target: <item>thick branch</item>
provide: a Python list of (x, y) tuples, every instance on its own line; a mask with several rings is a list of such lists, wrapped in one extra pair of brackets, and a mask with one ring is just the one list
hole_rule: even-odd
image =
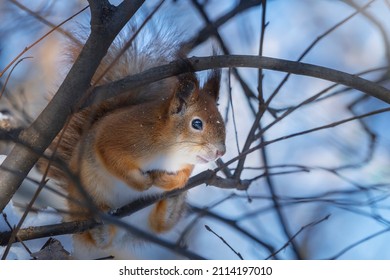
[[(80, 232), (85, 231), (94, 227), (99, 224), (93, 220), (88, 220), (86, 221), (64, 222), (65, 223), (51, 225), (39, 226), (30, 227), (19, 230), (17, 235), (18, 239), (24, 241), (47, 237), (72, 233), (76, 233)], [(12, 233), (10, 230), (6, 232), (0, 232), (0, 246), (6, 246), (8, 243)]]
[(99, 101), (117, 96), (138, 87), (172, 76), (191, 71), (201, 71), (214, 68), (237, 67), (260, 68), (308, 76), (322, 79), (345, 85), (365, 93), (371, 96), (390, 104), (390, 90), (387, 89), (375, 83), (353, 75), (340, 71), (320, 66), (304, 63), (286, 60), (267, 57), (240, 55), (225, 55), (221, 56), (199, 57), (193, 57), (184, 62), (180, 60), (172, 62), (169, 64), (149, 69), (141, 73), (135, 75), (129, 76), (115, 82), (101, 86), (95, 88), (92, 94), (93, 98), (89, 99), (83, 106), (85, 107), (91, 105), (95, 99)]
[[(213, 170), (207, 170), (192, 177), (191, 178), (184, 188), (163, 193), (160, 195), (143, 198), (134, 201), (120, 208), (114, 210), (109, 213), (109, 217), (111, 217), (108, 222), (113, 222), (115, 218), (122, 218), (128, 216), (161, 200), (180, 194), (204, 183), (215, 186), (220, 188), (224, 188), (244, 190), (249, 187), (249, 181), (245, 181), (226, 179), (217, 176)], [(93, 220), (88, 220), (86, 221), (77, 221), (45, 226), (31, 227), (19, 230), (17, 236), (21, 240), (25, 241), (44, 237), (48, 237), (58, 235), (79, 233), (90, 229), (100, 224)], [(12, 233), (11, 231), (7, 232), (0, 232), (0, 246), (7, 245)], [(102, 219), (106, 218), (104, 215)]]

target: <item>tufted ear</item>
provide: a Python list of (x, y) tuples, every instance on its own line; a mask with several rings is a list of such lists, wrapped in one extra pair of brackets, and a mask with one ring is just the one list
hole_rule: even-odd
[(170, 108), (170, 113), (173, 114), (184, 113), (188, 105), (196, 101), (198, 97), (199, 91), (199, 83), (197, 78), (194, 73), (189, 73), (178, 76), (178, 83), (171, 101)]
[(213, 69), (208, 75), (206, 82), (203, 87), (203, 91), (207, 94), (209, 94), (217, 101), (219, 97), (220, 84), (221, 76), (221, 69)]

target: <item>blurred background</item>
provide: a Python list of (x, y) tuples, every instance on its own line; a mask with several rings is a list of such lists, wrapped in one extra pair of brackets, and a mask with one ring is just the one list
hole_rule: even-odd
[[(174, 232), (163, 237), (209, 259), (354, 259), (390, 259), (390, 113), (385, 111), (364, 118), (359, 116), (378, 110), (388, 108), (388, 104), (353, 89), (324, 80), (267, 70), (238, 68), (224, 70), (219, 107), (227, 126), (227, 154), (221, 159), (225, 162), (235, 159), (223, 176), (236, 172), (241, 180), (250, 180), (250, 187), (245, 191), (220, 189), (212, 186), (200, 186), (191, 190), (188, 196), (189, 213)], [(166, 0), (149, 28), (158, 28), (161, 23), (178, 30), (183, 41), (192, 43), (191, 56), (210, 56), (214, 45), (221, 54), (261, 55), (324, 66), (360, 76), (390, 89), (390, 0), (363, 1), (351, 0), (240, 0), (219, 1), (215, 0)], [(85, 7), (87, 1), (32, 1), (0, 0), (0, 55), (1, 87), (0, 110), (11, 114), (20, 126), (27, 126), (46, 105), (49, 98), (57, 89), (69, 68), (65, 61), (64, 45), (76, 28), (89, 22), (88, 9), (62, 26), (61, 30), (53, 32), (22, 55), (19, 60), (2, 73), (14, 58), (55, 26)], [(242, 170), (237, 170), (237, 162), (253, 125), (257, 126), (256, 138), (251, 147), (270, 141), (267, 145), (250, 153), (245, 160)], [(141, 249), (143, 258), (177, 258), (174, 250), (165, 249), (157, 244), (149, 244)], [(37, 210), (49, 206), (53, 209), (60, 208), (61, 198), (45, 191), (36, 205)], [(13, 200), (21, 207), (35, 190), (35, 184), (27, 181)], [(160, 1), (147, 1), (137, 15), (138, 19), (145, 18)], [(253, 123), (259, 108), (259, 100), (268, 105), (259, 122)], [(6, 154), (12, 144), (0, 143), (0, 154)], [(198, 166), (195, 173), (218, 166)], [(63, 243), (70, 250), (69, 240), (64, 237)]]

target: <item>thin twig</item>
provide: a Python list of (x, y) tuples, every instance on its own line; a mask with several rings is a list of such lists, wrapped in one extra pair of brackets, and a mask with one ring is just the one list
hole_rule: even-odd
[[(319, 42), (331, 33), (353, 18), (355, 16), (369, 7), (375, 0), (371, 0), (364, 5), (355, 12), (350, 15), (333, 26), (315, 39), (303, 52), (299, 57), (297, 61), (298, 62), (302, 61), (302, 60)], [(269, 106), (271, 102), (278, 93), (285, 83), (286, 83), (290, 76), (290, 73), (288, 73), (279, 84), (271, 95), (266, 101), (266, 105)]]
[(41, 22), (50, 27), (52, 28), (57, 28), (55, 29), (62, 34), (66, 36), (76, 43), (80, 43), (71, 33), (64, 30), (62, 28), (56, 27), (56, 25), (50, 22), (45, 18), (43, 17), (38, 13), (33, 11), (21, 3), (15, 0), (8, 0), (22, 10), (28, 13), (34, 17)]
[(34, 57), (28, 56), (28, 57), (20, 58), (22, 59), (18, 60), (12, 68), (9, 74), (8, 74), (6, 79), (3, 85), (2, 89), (0, 93), (0, 99), (1, 99), (5, 91), (9, 80), (12, 74), (12, 73), (19, 63), (20, 63), (24, 60), (26, 59), (30, 59)]
[(390, 107), (385, 108), (377, 110), (364, 114), (359, 115), (349, 118), (345, 119), (325, 125), (299, 132), (291, 134), (270, 140), (259, 144), (243, 152), (238, 156), (226, 162), (225, 161), (225, 165), (219, 167), (216, 171), (222, 168), (225, 168), (231, 164), (235, 162), (240, 158), (257, 150), (261, 149), (265, 146), (278, 142), (286, 140), (295, 137), (303, 135), (321, 130), (341, 125), (358, 119), (367, 117), (379, 114), (390, 111)]
[(384, 229), (368, 236), (357, 241), (348, 246), (335, 255), (327, 259), (334, 260), (335, 260), (339, 258), (344, 254), (350, 250), (361, 244), (370, 240), (376, 237), (389, 232), (390, 231), (390, 227), (388, 227)]
[(30, 210), (38, 197), (38, 196), (47, 182), (45, 178), (43, 176), (42, 180), (34, 194), (34, 195), (29, 203), (26, 208), (23, 214), (16, 227), (12, 230), (12, 234), (2, 256), (2, 260), (5, 260), (10, 250), (12, 245), (17, 238), (17, 234), (18, 232), (21, 228)]
[(223, 237), (219, 235), (214, 231), (207, 225), (205, 225), (205, 228), (216, 236), (226, 245), (242, 260), (244, 260), (241, 254), (233, 249), (233, 248)]
[(206, 208), (208, 209), (203, 209), (196, 207), (192, 205), (193, 206), (190, 206), (192, 211), (196, 211), (199, 215), (204, 216), (206, 216), (217, 220), (231, 227), (247, 237), (258, 243), (265, 248), (271, 253), (275, 251), (275, 250), (272, 245), (268, 243), (261, 240), (239, 225), (237, 221), (241, 220), (240, 219), (236, 220), (234, 220), (222, 217), (219, 215), (213, 212), (209, 211), (210, 207)]
[(32, 44), (28, 46), (11, 61), (0, 73), (0, 79), (6, 71), (17, 61), (19, 60), (22, 55), (39, 43), (55, 31), (61, 26), (67, 22), (71, 20), (78, 15), (88, 8), (90, 6), (87, 6), (75, 14), (65, 20), (53, 28), (48, 32), (33, 43)]
[[(28, 248), (24, 241), (17, 236), (16, 238), (18, 242), (20, 242), (25, 249), (31, 257), (32, 253), (32, 251)], [(10, 223), (9, 223), (6, 213), (2, 213), (3, 217), (4, 220), (7, 225), (12, 232), (14, 229)]]
[(267, 260), (273, 257), (278, 254), (286, 248), (287, 248), (290, 243), (302, 232), (308, 228), (310, 228), (319, 224), (327, 220), (332, 215), (328, 214), (323, 218), (317, 221), (312, 222), (306, 225), (301, 227), (283, 246), (278, 250), (273, 253), (266, 258), (266, 260)]

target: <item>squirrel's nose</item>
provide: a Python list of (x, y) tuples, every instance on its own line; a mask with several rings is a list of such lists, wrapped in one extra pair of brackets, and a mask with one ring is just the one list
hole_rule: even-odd
[(216, 148), (216, 157), (219, 158), (223, 156), (225, 154), (226, 150), (226, 147), (223, 143), (222, 145), (218, 145)]

